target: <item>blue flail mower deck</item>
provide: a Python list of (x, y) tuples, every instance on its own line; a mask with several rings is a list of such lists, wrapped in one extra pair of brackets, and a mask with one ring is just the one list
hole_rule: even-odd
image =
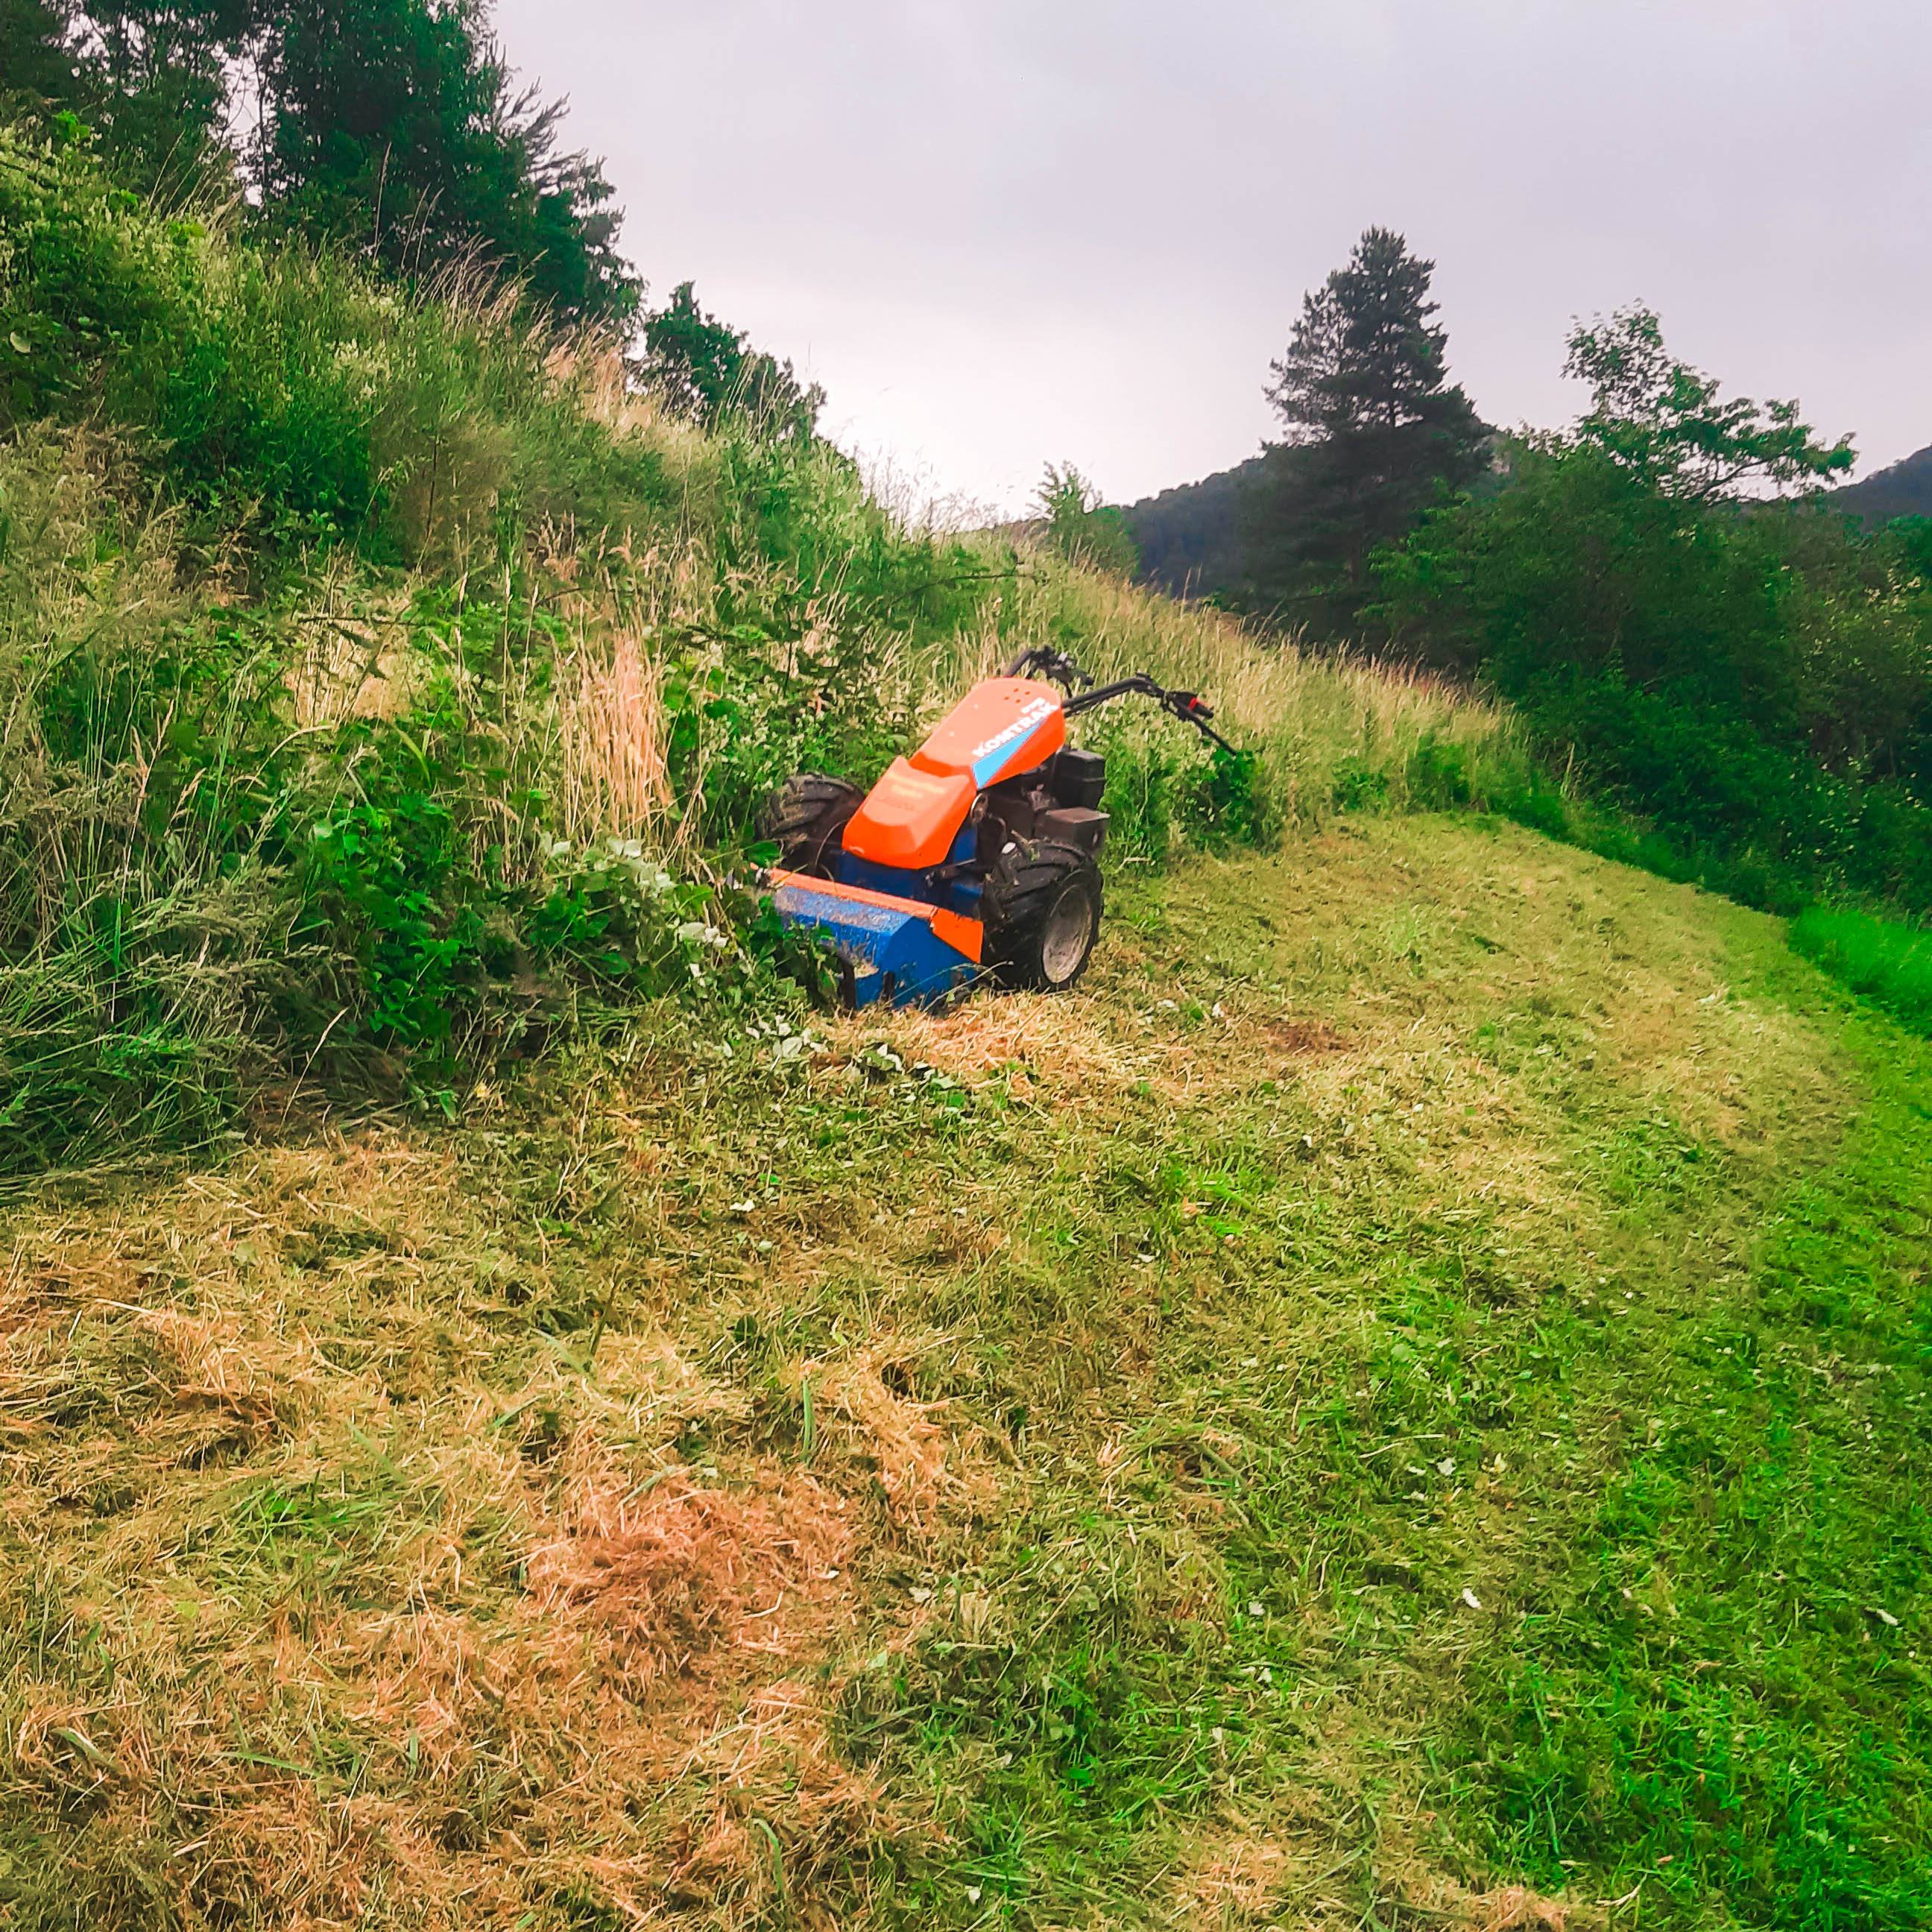
[(937, 1001), (980, 976), (979, 923), (926, 904), (794, 873), (775, 872), (770, 875), (775, 908), (788, 924), (824, 932), (850, 972), (849, 992), (854, 1005), (862, 1007), (880, 1000), (890, 1004)]

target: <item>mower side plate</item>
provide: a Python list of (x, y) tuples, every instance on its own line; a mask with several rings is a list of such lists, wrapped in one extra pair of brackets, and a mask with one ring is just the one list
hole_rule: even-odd
[(853, 1004), (862, 1007), (882, 999), (890, 1004), (936, 1000), (979, 976), (982, 928), (979, 922), (929, 904), (796, 873), (776, 870), (770, 874), (774, 907), (788, 924), (822, 930), (850, 970), (849, 992)]

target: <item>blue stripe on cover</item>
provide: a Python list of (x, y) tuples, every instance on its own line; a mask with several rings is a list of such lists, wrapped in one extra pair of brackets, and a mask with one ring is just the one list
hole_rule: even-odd
[(976, 784), (983, 788), (1001, 769), (1013, 761), (1022, 747), (1027, 745), (1047, 721), (1042, 717), (1020, 736), (998, 747), (974, 762), (970, 770)]

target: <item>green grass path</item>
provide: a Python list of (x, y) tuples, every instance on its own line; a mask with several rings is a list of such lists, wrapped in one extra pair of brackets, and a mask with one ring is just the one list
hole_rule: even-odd
[[(221, 1918), (208, 1863), (244, 1818), (188, 1756), (182, 1700), (254, 1766), (254, 1870), (299, 1874), (278, 1818), (359, 1818), (343, 1923), (730, 1924), (1439, 1927), (1535, 1924), (1559, 1901), (1576, 1926), (1898, 1929), (1932, 1922), (1928, 1371), (1932, 1357), (1932, 1048), (1845, 1000), (1761, 917), (1502, 826), (1418, 819), (1348, 824), (1282, 853), (1116, 886), (1103, 957), (1078, 997), (620, 1046), (477, 1127), (264, 1150), (229, 1172), (93, 1208), (23, 1211), (12, 1228), (10, 1504), (0, 1550), (8, 1740), (0, 1778), (0, 1892), (20, 1924), (295, 1923), (325, 1880), (259, 1878), (257, 1917)], [(180, 1430), (152, 1338), (178, 1316), (250, 1365), (263, 1422), (158, 1462)], [(468, 1703), (438, 1676), (444, 1732), (382, 1691), (431, 1667), (394, 1635), (399, 1596), (542, 1690)], [(731, 1595), (693, 1570), (655, 1676), (634, 1661), (670, 1600), (610, 1554), (722, 1510), (740, 1498)]]
[[(1146, 904), (1137, 960), (1114, 968), (1112, 998), (1196, 1017), (1199, 1094), (1055, 1124), (1058, 1181), (1022, 1216), (1075, 1302), (1093, 1406), (1066, 1480), (1042, 1483), (1025, 1535), (974, 1574), (975, 1594), (1014, 1609), (1010, 1658), (930, 1662), (920, 1724), (900, 1736), (982, 1778), (979, 1872), (1020, 1892), (1127, 1864), (1172, 1813), (1217, 1816), (1238, 1868), (1282, 1854), (1280, 1900), (1295, 1911), (1393, 1924), (1430, 1907), (1440, 1872), (1475, 1887), (1521, 1878), (1579, 1906), (1622, 1898), (1648, 1923), (1872, 1928), (1923, 1923), (1932, 1894), (1927, 1815), (1927, 1450), (1932, 1082), (1924, 1048), (1833, 999), (1786, 951), (1775, 923), (1508, 836), (1378, 826), (1364, 854), (1202, 872)], [(1136, 1534), (1181, 1538), (1216, 1582), (1198, 1618), (1127, 1591)], [(1267, 1030), (1298, 1019), (1346, 1038), (1267, 1078)], [(1034, 1619), (1043, 1599), (1070, 1606), (1048, 1642)]]

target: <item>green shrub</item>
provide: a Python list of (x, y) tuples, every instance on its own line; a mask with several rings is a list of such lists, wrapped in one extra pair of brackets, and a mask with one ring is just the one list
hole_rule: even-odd
[(1410, 754), (1406, 778), (1408, 790), (1414, 802), (1428, 808), (1453, 809), (1470, 806), (1474, 798), (1469, 754), (1465, 746), (1440, 740), (1433, 733), (1423, 735)]
[(1266, 848), (1280, 836), (1282, 819), (1261, 758), (1252, 751), (1229, 752), (1208, 746), (1161, 720), (1140, 719), (1088, 731), (1086, 741), (1108, 758), (1103, 806), (1110, 816), (1107, 851), (1114, 861), (1163, 866), (1186, 846), (1214, 850), (1234, 844)]
[(1186, 820), (1190, 832), (1203, 844), (1234, 843), (1265, 850), (1276, 842), (1283, 826), (1279, 800), (1269, 788), (1264, 758), (1251, 748), (1226, 748), (1216, 746), (1208, 752), (1204, 782), (1197, 782), (1190, 795), (1192, 808)]
[(1179, 760), (1161, 745), (1117, 740), (1110, 742), (1093, 734), (1096, 748), (1103, 748), (1107, 762), (1102, 808), (1109, 815), (1107, 854), (1114, 861), (1159, 866), (1167, 862), (1179, 835), (1177, 784), (1180, 770)]
[(1382, 764), (1360, 757), (1343, 760), (1335, 770), (1331, 785), (1331, 800), (1335, 809), (1342, 812), (1385, 809), (1392, 793), (1392, 776)]
[(1138, 569), (1138, 552), (1121, 509), (1105, 503), (1096, 487), (1071, 464), (1047, 465), (1036, 494), (1035, 508), (1044, 522), (1043, 541), (1071, 561), (1131, 578)]
[(1770, 741), (1736, 713), (1698, 702), (1694, 692), (1672, 688), (1643, 690), (1615, 676), (1589, 681), (1544, 680), (1526, 695), (1526, 706), (1549, 746), (1573, 748), (1584, 788), (1665, 829), (1681, 849), (1706, 853), (1739, 880), (1762, 880), (1762, 904), (1778, 880), (1892, 898), (1910, 908), (1932, 907), (1932, 813), (1902, 784), (1828, 771), (1801, 750)]

